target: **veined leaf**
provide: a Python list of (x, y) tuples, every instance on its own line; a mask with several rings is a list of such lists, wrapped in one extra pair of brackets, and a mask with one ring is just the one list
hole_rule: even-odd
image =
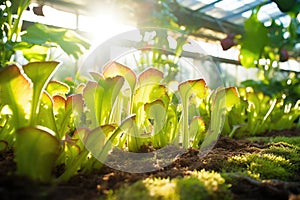
[(150, 103), (158, 99), (163, 99), (163, 97), (167, 97), (167, 90), (165, 86), (163, 85), (156, 84), (152, 85), (145, 85), (135, 90), (135, 92), (133, 100), (135, 105), (137, 106), (143, 104)]
[(45, 61), (49, 52), (49, 47), (41, 46), (37, 45), (33, 45), (31, 48), (27, 47), (26, 46), (22, 48), (22, 52), (24, 56), (27, 60), (31, 62), (40, 61)]
[(16, 143), (16, 153), (17, 171), (19, 175), (24, 175), (29, 177), (34, 180), (45, 182), (51, 181), (51, 175), (54, 165), (56, 159), (57, 159), (60, 149), (60, 144), (54, 135), (55, 133), (49, 129), (42, 127), (25, 127), (17, 130)]
[(66, 99), (63, 97), (59, 95), (56, 95), (52, 97), (53, 101), (53, 107), (54, 115), (56, 115), (63, 112), (65, 109), (65, 103)]
[(90, 44), (73, 31), (72, 31), (65, 29), (51, 28), (47, 26), (42, 24), (36, 23), (36, 24), (31, 26), (26, 29), (27, 32), (23, 35), (22, 36), (22, 40), (31, 44), (41, 45), (45, 45), (50, 43), (59, 45), (67, 54), (72, 56), (76, 59), (78, 59), (81, 54), (83, 54), (83, 50), (89, 48)]
[(70, 88), (67, 84), (66, 84), (62, 82), (53, 80), (51, 80), (46, 87), (46, 91), (50, 94), (51, 97), (58, 95), (60, 95), (64, 97), (65, 97), (68, 92), (69, 94)]
[(230, 87), (225, 89), (226, 97), (226, 106), (227, 110), (231, 110), (233, 106), (239, 104), (240, 102), (240, 97), (236, 87)]
[(24, 75), (23, 70), (16, 65), (11, 65), (0, 69), (0, 105), (8, 105), (11, 110), (12, 110), (13, 114), (12, 126), (13, 126), (17, 129), (27, 125), (26, 118), (27, 117), (25, 113), (30, 113), (30, 102), (33, 94), (32, 85), (28, 79)]
[(60, 63), (52, 61), (54, 62), (36, 62), (30, 63), (24, 66), (23, 67), (24, 71), (26, 74), (31, 80), (33, 84), (33, 92), (31, 106), (31, 125), (36, 125), (39, 109), (40, 101), (43, 91), (55, 72), (58, 68), (59, 64)]
[(105, 66), (103, 70), (103, 74), (105, 78), (111, 78), (117, 76), (123, 76), (128, 83), (131, 90), (131, 92), (132, 94), (136, 85), (136, 78), (137, 80), (135, 73), (128, 67), (119, 63), (115, 62), (111, 62)]
[(154, 68), (148, 68), (139, 75), (138, 80), (139, 84), (141, 87), (147, 85), (158, 84), (162, 81), (164, 76), (163, 72), (160, 71)]
[(97, 110), (96, 112), (96, 105), (99, 104), (98, 99), (96, 99), (96, 93), (100, 92), (96, 90), (98, 90), (98, 84), (95, 82), (89, 81), (83, 90), (83, 94), (84, 102), (88, 110), (86, 114), (89, 121), (89, 123), (84, 125), (89, 127), (90, 128), (96, 128), (98, 125), (98, 119), (100, 118), (100, 114)]
[(64, 112), (60, 114), (59, 120), (62, 120), (57, 123), (61, 126), (59, 126), (58, 135), (59, 138), (62, 138), (71, 131), (75, 128), (73, 122), (74, 124), (74, 120), (79, 120), (81, 119), (81, 115), (83, 112), (83, 108), (84, 104), (82, 95), (80, 94), (75, 94), (70, 96), (69, 96), (65, 102), (65, 108)]
[(152, 119), (154, 123), (153, 128), (154, 126), (154, 138), (153, 143), (154, 147), (162, 147), (166, 145), (167, 145), (166, 135), (164, 135), (164, 128), (166, 121), (167, 118), (166, 118), (168, 107), (168, 105), (165, 105), (163, 101), (159, 99), (155, 101), (154, 102), (145, 104), (145, 108), (146, 114), (148, 119)]
[(208, 89), (204, 80), (202, 79), (197, 79), (195, 80), (190, 80), (183, 82), (178, 85), (178, 90), (182, 99), (187, 99), (192, 95), (194, 95), (200, 98), (204, 98), (206, 96)]
[(89, 110), (89, 116), (93, 122), (92, 123), (92, 127), (94, 128), (100, 125), (109, 124), (111, 115), (111, 112), (116, 99), (124, 83), (124, 78), (120, 76), (116, 76), (116, 77), (104, 79), (105, 80), (99, 80), (99, 82), (98, 83), (89, 81), (83, 91), (83, 94), (85, 102)]
[(97, 159), (97, 154), (98, 156), (101, 152), (106, 142), (110, 142), (112, 143), (114, 142), (109, 140), (114, 132), (117, 128), (117, 126), (115, 125), (109, 124), (111, 125), (106, 125), (100, 126), (92, 130), (83, 138), (83, 142), (85, 146), (88, 150), (92, 152), (92, 153)]

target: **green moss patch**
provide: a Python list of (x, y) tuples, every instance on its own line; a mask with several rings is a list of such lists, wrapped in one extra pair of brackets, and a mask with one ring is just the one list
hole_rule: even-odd
[(165, 179), (157, 178), (148, 178), (144, 180), (139, 181), (129, 186), (126, 186), (110, 194), (108, 199), (114, 200), (125, 199), (129, 199), (136, 200), (134, 199), (159, 200), (175, 200), (186, 199), (195, 200), (218, 199), (232, 199), (228, 189), (229, 186), (226, 184), (224, 179), (219, 173), (202, 170), (200, 171), (196, 171), (190, 172), (184, 177), (180, 177), (172, 179), (164, 178)]
[(228, 159), (228, 162), (226, 167), (226, 171), (234, 172), (238, 172), (246, 173), (247, 175), (257, 179), (264, 180), (269, 179), (292, 180), (300, 165), (300, 157), (299, 159), (300, 152), (300, 148), (294, 145), (283, 142), (274, 143), (268, 144), (268, 147), (264, 149), (257, 153), (245, 153), (247, 154), (233, 156)]

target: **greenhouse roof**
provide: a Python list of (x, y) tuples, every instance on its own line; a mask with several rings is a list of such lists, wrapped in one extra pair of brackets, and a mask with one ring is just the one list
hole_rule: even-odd
[[(267, 23), (271, 18), (274, 19), (280, 20), (283, 25), (287, 25), (290, 21), (290, 17), (285, 13), (281, 12), (276, 3), (272, 1), (268, 0), (177, 0), (178, 3), (190, 10), (190, 12), (196, 12), (202, 14), (202, 19), (200, 23), (203, 24), (203, 28), (209, 29), (214, 31), (226, 33), (241, 33), (243, 30), (243, 24), (245, 20), (251, 15), (251, 11), (258, 6), (261, 6), (260, 11), (258, 17), (260, 21)], [(96, 11), (105, 5), (117, 3), (121, 3), (124, 1), (120, 1), (114, 0), (115, 1), (101, 0), (103, 1), (93, 0), (88, 1), (82, 0), (35, 0), (35, 2), (42, 4), (46, 4), (55, 8), (74, 13), (79, 14), (85, 15), (89, 15), (92, 11)]]
[(288, 17), (285, 13), (281, 12), (277, 6), (277, 4), (269, 0), (268, 1), (264, 0), (178, 0), (182, 5), (189, 8), (195, 12), (201, 12), (212, 17), (216, 19), (216, 21), (223, 22), (229, 22), (239, 26), (243, 25), (245, 19), (251, 15), (251, 10), (258, 6), (261, 6), (259, 17), (261, 21), (267, 22), (270, 18), (277, 19), (281, 20), (283, 24), (285, 24)]

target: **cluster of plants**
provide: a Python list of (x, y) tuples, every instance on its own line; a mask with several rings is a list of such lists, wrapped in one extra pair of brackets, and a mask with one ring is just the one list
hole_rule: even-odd
[[(9, 148), (14, 149), (17, 166), (17, 174), (25, 175), (35, 180), (45, 181), (58, 180), (67, 180), (80, 169), (88, 172), (103, 165), (97, 160), (101, 158), (105, 159), (113, 144), (131, 151), (138, 151), (142, 144), (153, 144), (157, 149), (175, 141), (181, 141), (184, 147), (198, 146), (203, 138), (204, 130), (202, 120), (198, 117), (192, 120), (193, 126), (189, 126), (191, 119), (189, 119), (189, 103), (191, 98), (204, 98), (208, 89), (203, 80), (186, 81), (179, 85), (179, 92), (183, 102), (181, 106), (178, 102), (175, 93), (170, 93), (165, 85), (161, 83), (163, 79), (163, 73), (155, 69), (148, 69), (137, 77), (129, 68), (116, 63), (107, 66), (102, 74), (91, 73), (94, 80), (80, 85), (76, 88), (78, 94), (67, 95), (70, 89), (68, 85), (58, 81), (51, 81), (51, 77), (59, 67), (59, 62), (32, 62), (24, 66), (10, 65), (0, 69), (0, 91), (1, 118), (0, 137), (2, 150)], [(60, 165), (64, 167), (63, 173), (54, 175), (53, 170)], [(120, 91), (125, 84), (125, 79), (129, 90)], [(95, 149), (97, 159), (89, 154)], [(199, 131), (190, 135), (191, 127)], [(180, 113), (184, 113), (181, 118)]]
[(227, 94), (229, 99), (234, 99), (234, 104), (227, 112), (223, 129), (222, 133), (231, 137), (235, 136), (235, 137), (259, 135), (274, 130), (282, 130), (300, 127), (299, 121), (300, 109), (300, 103), (299, 99), (296, 103), (289, 102), (285, 102), (281, 96), (277, 98), (266, 95), (262, 92), (255, 92), (252, 87), (242, 87), (238, 88), (232, 88), (231, 92)]
[[(102, 166), (101, 161), (106, 159), (113, 147), (117, 147), (127, 151), (138, 152), (143, 145), (151, 145), (157, 149), (173, 144), (185, 148), (193, 147), (198, 148), (211, 145), (217, 138), (222, 128), (223, 121), (225, 116), (223, 134), (241, 136), (249, 134), (255, 135), (270, 130), (288, 128), (296, 126), (294, 122), (299, 115), (299, 105), (285, 104), (281, 100), (271, 99), (261, 93), (257, 94), (241, 87), (239, 94), (237, 88), (223, 88), (213, 91), (209, 89), (203, 79), (185, 81), (180, 83), (173, 82), (164, 82), (164, 73), (152, 67), (137, 75), (128, 67), (114, 62), (106, 65), (101, 73), (91, 72), (92, 80), (78, 85), (73, 94), (69, 95), (70, 87), (62, 82), (51, 80), (52, 76), (60, 66), (58, 62), (32, 62), (24, 66), (10, 65), (0, 69), (0, 133), (1, 149), (14, 148), (17, 173), (40, 181), (67, 180), (80, 170), (87, 173)], [(63, 170), (58, 174), (52, 174), (58, 166), (63, 166)]]

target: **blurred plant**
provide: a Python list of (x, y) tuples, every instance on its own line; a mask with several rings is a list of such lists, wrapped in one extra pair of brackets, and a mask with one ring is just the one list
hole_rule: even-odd
[[(290, 102), (294, 104), (299, 100), (300, 94), (300, 77), (294, 72), (289, 72), (287, 76), (282, 78), (277, 78), (279, 77), (276, 73), (276, 76), (269, 80), (268, 84), (264, 81), (247, 80), (242, 82), (241, 85), (244, 87), (252, 87), (255, 91), (260, 92), (262, 92), (267, 95), (271, 97), (278, 98), (282, 98), (286, 104)], [(281, 75), (283, 74), (285, 73), (281, 73)]]
[(23, 13), (28, 7), (31, 1), (29, 0), (2, 0), (0, 3), (0, 39), (0, 66), (2, 67), (10, 63), (16, 62), (16, 51), (22, 51), (24, 57), (29, 61), (42, 61), (49, 60), (49, 48), (56, 46), (60, 46), (64, 52), (76, 59), (83, 53), (84, 49), (88, 49), (91, 45), (74, 32), (69, 30), (51, 28), (41, 24), (35, 24), (30, 27), (24, 32), (22, 32), (22, 17)]
[(279, 130), (290, 129), (296, 127), (300, 127), (299, 121), (300, 109), (300, 99), (295, 103), (284, 103), (284, 100), (281, 98), (276, 99), (263, 94), (262, 92), (254, 92), (253, 88), (248, 87), (246, 88), (239, 88), (239, 93), (235, 88), (227, 89), (226, 94), (226, 103), (230, 98), (232, 101), (230, 107), (227, 107), (227, 112), (223, 131), (222, 133), (231, 137), (237, 137), (258, 135), (273, 130)]
[[(300, 5), (293, 0), (287, 3), (286, 2), (276, 1), (277, 3), (286, 7), (290, 4), (295, 6), (284, 9), (291, 18), (289, 25), (286, 28), (281, 21), (275, 19), (271, 19), (271, 24), (267, 26), (257, 18), (262, 5), (252, 10), (252, 14), (244, 23), (244, 35), (236, 35), (230, 34), (224, 39), (221, 42), (223, 49), (226, 50), (235, 45), (240, 45), (240, 55), (239, 59), (241, 64), (246, 68), (257, 67), (263, 72), (260, 76), (261, 80), (267, 83), (271, 78), (276, 70), (279, 69), (279, 62), (285, 62), (290, 58), (289, 54), (295, 49), (295, 45), (298, 43), (299, 37), (298, 29), (299, 23), (297, 20), (297, 16), (300, 10)], [(298, 55), (295, 54), (294, 57)]]

